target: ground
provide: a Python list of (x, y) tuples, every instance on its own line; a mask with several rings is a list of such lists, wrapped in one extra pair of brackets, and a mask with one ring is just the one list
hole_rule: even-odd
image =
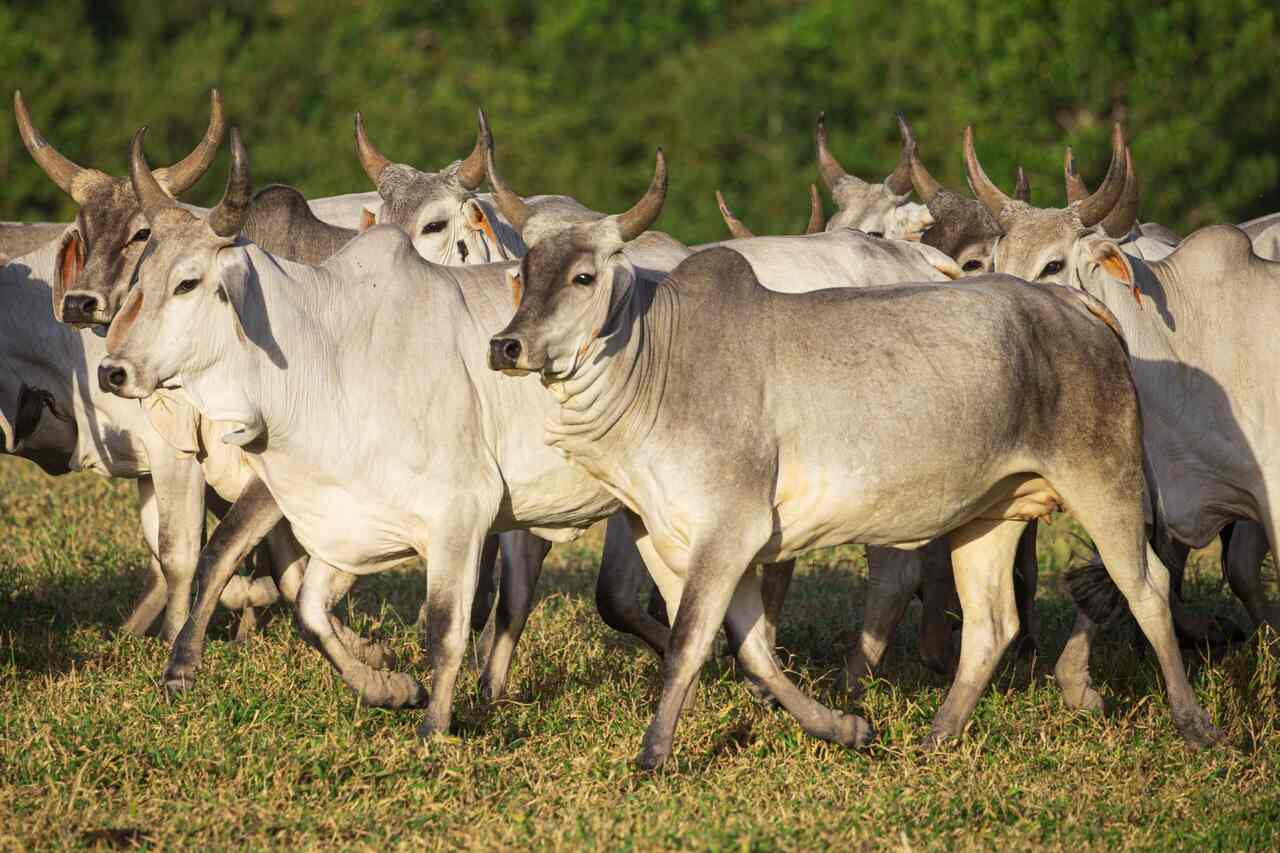
[[(1154, 659), (1134, 649), (1128, 630), (1112, 631), (1093, 656), (1094, 673), (1112, 710), (1100, 720), (1066, 710), (1051, 675), (1071, 618), (1060, 572), (1084, 550), (1067, 519), (1041, 530), (1041, 657), (1007, 666), (981, 702), (964, 741), (941, 755), (918, 752), (945, 684), (919, 665), (913, 611), (862, 706), (880, 736), (867, 755), (814, 742), (787, 715), (755, 705), (725, 660), (707, 666), (695, 708), (682, 719), (671, 766), (650, 776), (631, 764), (659, 690), (659, 666), (650, 652), (600, 623), (591, 598), (600, 535), (555, 548), (513, 672), (512, 698), (488, 709), (476, 699), (474, 672), (460, 681), (454, 736), (421, 744), (413, 736), (420, 714), (362, 708), (319, 655), (303, 644), (283, 611), (245, 646), (229, 643), (229, 619), (217, 623), (197, 688), (174, 702), (159, 687), (167, 651), (157, 639), (123, 637), (117, 631), (141, 585), (144, 559), (131, 486), (84, 474), (52, 480), (24, 462), (0, 459), (0, 841), (3, 850), (44, 846), (231, 846), (716, 848), (1009, 847), (1275, 848), (1280, 824), (1280, 733), (1277, 729), (1277, 663), (1256, 640), (1214, 658), (1187, 652), (1196, 693), (1229, 736), (1229, 744), (1200, 754), (1187, 749), (1174, 731)], [(832, 679), (861, 610), (866, 566), (859, 548), (820, 553), (803, 562), (787, 604), (779, 640), (798, 682), (838, 708), (851, 706)], [(407, 668), (422, 666), (414, 620), (425, 582), (408, 570), (361, 581), (343, 617), (390, 640)], [(1189, 596), (1199, 606), (1243, 623), (1244, 614), (1221, 582), (1215, 553), (1196, 554)]]

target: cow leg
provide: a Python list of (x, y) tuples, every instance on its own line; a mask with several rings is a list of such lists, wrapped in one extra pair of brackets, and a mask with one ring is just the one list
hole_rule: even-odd
[(1203, 747), (1220, 740), (1223, 736), (1197, 701), (1189, 683), (1174, 631), (1170, 600), (1170, 581), (1169, 572), (1146, 540), (1141, 512), (1141, 501), (1117, 496), (1115, 479), (1111, 477), (1101, 483), (1091, 480), (1079, 484), (1080, 488), (1065, 491), (1055, 483), (1074, 516), (1089, 533), (1097, 546), (1108, 574), (1120, 591), (1156, 655), (1165, 679), (1173, 720), (1180, 733), (1192, 746)]
[(1268, 598), (1264, 588), (1261, 568), (1269, 548), (1268, 539), (1275, 534), (1268, 534), (1258, 523), (1242, 522), (1235, 525), (1234, 535), (1223, 537), (1223, 569), (1228, 583), (1235, 594), (1244, 604), (1255, 627), (1270, 626), (1273, 631), (1280, 632), (1280, 609)]
[(863, 692), (862, 678), (872, 676), (879, 665), (892, 636), (902, 618), (906, 608), (922, 581), (922, 562), (918, 552), (884, 547), (869, 546), (866, 550), (868, 565), (868, 589), (862, 628), (855, 647), (847, 655), (844, 673), (844, 686), (858, 698)]
[[(451, 523), (435, 525), (427, 545), (427, 622), (423, 643), (432, 671), (432, 687), (425, 718), (416, 731), (423, 738), (448, 733), (456, 679), (464, 657), (480, 556), (493, 515), (480, 520), (478, 512), (469, 514), (455, 508)], [(458, 524), (469, 516), (473, 524)]]
[(525, 531), (514, 531), (500, 536), (503, 567), (500, 580), (501, 585), (496, 612), (494, 616), (494, 641), (480, 680), (480, 691), (484, 700), (491, 702), (504, 697), (513, 654), (532, 609), (535, 590), (546, 557), (551, 547), (551, 543)]
[[(498, 595), (498, 556), (500, 549), (500, 535), (489, 535), (486, 539), (481, 553), (476, 595), (472, 608), (471, 623), (472, 630), (482, 634), (477, 641), (477, 655), (479, 661), (487, 662), (491, 654), (495, 636), (494, 611), (495, 599)], [(425, 598), (419, 612), (418, 628), (426, 628), (426, 603)]]
[(606, 624), (615, 630), (638, 637), (660, 657), (664, 655), (670, 636), (669, 628), (647, 612), (639, 604), (639, 594), (654, 587), (624, 515), (616, 514), (607, 521), (605, 540), (596, 588), (596, 604), (601, 617)]
[(770, 693), (800, 724), (808, 734), (819, 739), (855, 748), (862, 748), (869, 744), (875, 734), (868, 722), (861, 717), (832, 710), (806, 695), (782, 671), (770, 645), (770, 630), (761, 595), (761, 580), (752, 569), (741, 578), (733, 592), (725, 621), (729, 643), (748, 675)]
[(139, 599), (121, 629), (124, 633), (140, 637), (146, 634), (164, 609), (167, 591), (159, 554), (159, 511), (151, 478), (145, 477), (137, 480), (140, 520), (144, 537), (150, 553), (146, 583)]
[(1039, 522), (1033, 521), (1026, 525), (1018, 541), (1014, 561), (1014, 591), (1019, 620), (1019, 630), (1014, 642), (1015, 654), (1022, 658), (1032, 658), (1038, 653), (1039, 618), (1035, 600), (1038, 582), (1037, 538)]
[(1060, 687), (1066, 705), (1073, 710), (1102, 714), (1105, 704), (1100, 694), (1092, 687), (1089, 672), (1090, 648), (1099, 627), (1082, 611), (1078, 611), (1070, 636), (1055, 666), (1055, 677)]
[(958, 662), (958, 656), (953, 640), (954, 628), (961, 624), (958, 615), (961, 610), (951, 563), (949, 537), (939, 537), (918, 551), (922, 573), (921, 658), (925, 666), (939, 675), (953, 676)]
[(777, 648), (777, 629), (790, 585), (794, 575), (795, 559), (778, 563), (766, 564), (762, 565), (762, 578), (761, 593), (763, 608), (765, 639), (771, 652)]
[(211, 618), (238, 566), (248, 554), (283, 518), (281, 511), (261, 480), (253, 477), (246, 485), (241, 495), (219, 524), (199, 557), (198, 566), (200, 580), (199, 594), (191, 614), (174, 642), (164, 676), (165, 687), (171, 693), (181, 692), (194, 685), (196, 672), (200, 663)]
[(201, 468), (194, 458), (180, 457), (168, 446), (148, 453), (152, 468), (152, 477), (159, 514), (159, 557), (165, 577), (167, 600), (160, 634), (167, 643), (174, 640), (187, 620), (191, 602), (192, 588), (204, 534), (205, 516), (205, 485)]
[(1017, 544), (1025, 526), (1023, 521), (977, 519), (950, 533), (952, 564), (963, 615), (960, 658), (956, 676), (943, 704), (935, 716), (930, 732), (924, 743), (925, 748), (934, 748), (949, 739), (960, 735), (1018, 629), (1018, 616), (1013, 589), (1012, 567)]
[[(312, 557), (308, 563), (299, 592), (297, 613), (300, 632), (305, 640), (325, 656), (346, 684), (370, 707), (400, 708), (420, 706), (426, 702), (427, 692), (419, 682), (407, 674), (377, 670), (358, 659), (347, 646), (337, 630), (341, 625), (331, 612), (332, 608), (349, 590), (357, 577)], [(355, 634), (346, 629), (347, 635)]]

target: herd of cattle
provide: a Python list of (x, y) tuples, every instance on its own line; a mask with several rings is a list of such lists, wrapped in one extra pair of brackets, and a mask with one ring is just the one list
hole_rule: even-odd
[[(1090, 193), (1066, 150), (1067, 208), (1032, 207), (1024, 176), (1009, 196), (984, 174), (969, 130), (962, 146), (973, 197), (944, 188), (926, 170), (906, 121), (900, 162), (883, 182), (864, 182), (839, 166), (818, 117), (817, 165), (839, 211), (827, 221), (815, 188), (805, 235), (756, 237), (718, 200), (733, 240), (692, 247), (652, 228), (667, 195), (667, 164), (660, 149), (650, 189), (628, 212), (604, 216), (563, 195), (520, 196), (502, 180), (485, 114), (470, 156), (434, 172), (387, 160), (355, 117), (356, 152), (376, 191), (312, 200), (280, 184), (252, 194), (247, 151), (231, 128), (231, 171), (223, 198), (211, 211), (177, 201), (209, 168), (225, 135), (223, 105), (216, 89), (206, 136), (181, 162), (152, 171), (136, 133), (125, 178), (75, 164), (38, 132), (19, 92), (14, 104), (20, 135), (37, 165), (80, 206), (74, 222), (0, 225), (0, 424), (4, 449), (56, 474), (79, 469), (137, 480), (142, 530), (152, 556), (150, 582), (123, 630), (159, 632), (173, 646), (164, 684), (176, 692), (193, 685), (212, 613), (220, 605), (252, 614), (282, 597), (295, 605), (299, 629), (367, 705), (427, 708), (420, 735), (446, 731), (470, 628), (483, 626), (481, 692), (500, 698), (549, 545), (609, 519), (596, 596), (605, 622), (640, 638), (664, 659), (664, 686), (638, 762), (655, 768), (670, 754), (677, 721), (721, 627), (757, 695), (782, 705), (811, 736), (858, 748), (874, 736), (866, 719), (823, 706), (795, 686), (775, 657), (775, 631), (797, 554), (847, 542), (867, 545), (870, 582), (861, 635), (843, 670), (851, 692), (877, 665), (912, 596), (923, 597), (922, 648), (930, 666), (956, 673), (927, 745), (958, 736), (1009, 646), (1035, 647), (1035, 520), (1060, 508), (1070, 511), (1095, 541), (1100, 559), (1071, 581), (1079, 613), (1055, 672), (1069, 707), (1102, 710), (1087, 667), (1097, 627), (1128, 610), (1159, 657), (1177, 730), (1196, 747), (1221, 739), (1188, 683), (1178, 641), (1214, 636), (1180, 604), (1180, 580), (1188, 550), (1224, 536), (1224, 574), (1257, 626), (1280, 628), (1280, 611), (1262, 589), (1261, 563), (1280, 526), (1268, 483), (1280, 474), (1267, 421), (1280, 415), (1274, 376), (1280, 357), (1267, 317), (1280, 317), (1279, 217), (1202, 229), (1186, 238), (1138, 219), (1138, 176), (1118, 124), (1106, 178)], [(357, 577), (423, 558), (428, 592), (420, 614), (433, 689), (399, 671), (384, 647), (354, 632), (331, 613)], [(641, 601), (655, 583), (669, 618), (654, 617)], [(958, 656), (951, 647), (953, 612), (964, 614)], [(205, 543), (206, 510), (221, 520)]]

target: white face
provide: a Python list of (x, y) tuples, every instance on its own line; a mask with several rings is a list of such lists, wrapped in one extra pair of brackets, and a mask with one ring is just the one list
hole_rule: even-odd
[(407, 218), (392, 212), (391, 207), (385, 204), (379, 209), (376, 220), (379, 224), (387, 224), (402, 228), (409, 234), (415, 249), (419, 255), (430, 262), (449, 266), (491, 263), (501, 257), (483, 208), (471, 197), (460, 202), (452, 197), (425, 202)]

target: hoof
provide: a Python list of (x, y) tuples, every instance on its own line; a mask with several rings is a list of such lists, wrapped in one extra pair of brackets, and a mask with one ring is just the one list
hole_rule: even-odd
[(487, 704), (493, 704), (500, 701), (506, 697), (506, 687), (505, 683), (494, 684), (489, 678), (482, 676), (479, 682), (479, 693), (482, 703)]
[(664, 764), (667, 757), (667, 753), (654, 748), (645, 747), (636, 758), (635, 762), (638, 769), (645, 772), (653, 772), (657, 770)]
[(167, 695), (171, 698), (176, 698), (192, 689), (195, 684), (194, 676), (185, 676), (166, 673), (164, 680), (164, 688)]
[(921, 744), (921, 750), (927, 754), (938, 754), (946, 751), (952, 743), (958, 740), (955, 736), (944, 730), (935, 726), (929, 733)]
[(1213, 724), (1207, 712), (1202, 710), (1181, 719), (1175, 716), (1175, 724), (1179, 732), (1190, 747), (1196, 750), (1210, 748), (1224, 741), (1226, 737), (1224, 731)]
[(835, 718), (833, 727), (834, 733), (833, 741), (850, 749), (860, 750), (867, 749), (875, 738), (876, 734), (874, 729), (865, 718), (854, 714), (846, 714), (839, 712), (835, 712)]
[(1086, 687), (1077, 697), (1073, 698), (1064, 691), (1063, 697), (1066, 705), (1072, 710), (1101, 716), (1105, 711), (1105, 703), (1103, 697), (1091, 687)]

